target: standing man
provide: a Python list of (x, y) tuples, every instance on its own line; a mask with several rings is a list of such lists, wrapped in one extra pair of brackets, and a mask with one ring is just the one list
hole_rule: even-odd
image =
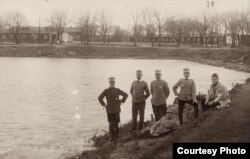
[(211, 78), (212, 82), (212, 85), (210, 87), (205, 104), (205, 107), (203, 107), (203, 111), (204, 111), (211, 108), (211, 109), (215, 108), (219, 106), (221, 108), (225, 108), (230, 106), (231, 101), (229, 95), (229, 93), (226, 87), (219, 82), (219, 79), (218, 74), (214, 73)]
[(156, 122), (157, 121), (161, 118), (161, 117), (166, 115), (167, 108), (167, 104), (166, 101), (170, 93), (169, 88), (167, 82), (161, 79), (162, 73), (161, 75), (161, 70), (156, 70), (155, 73), (156, 80), (152, 81), (151, 84), (150, 89), (152, 96), (152, 97), (151, 101), (154, 114)]
[(139, 112), (140, 123), (139, 121), (139, 130), (141, 130), (143, 129), (144, 119), (144, 115), (146, 100), (150, 95), (149, 88), (148, 89), (148, 84), (144, 81), (142, 79), (143, 74), (141, 70), (137, 70), (136, 73), (137, 80), (134, 81), (131, 86), (130, 92), (132, 96), (132, 118), (133, 122), (132, 131), (135, 130), (137, 130), (137, 117)]
[[(196, 98), (196, 88), (195, 83), (193, 79), (189, 79), (190, 73), (190, 69), (188, 68), (184, 68), (183, 71), (184, 79), (180, 79), (175, 85), (174, 84), (173, 91), (176, 96), (178, 96), (178, 107), (179, 121), (181, 126), (183, 126), (183, 111), (186, 103), (193, 106), (194, 108), (194, 117), (197, 118), (198, 116), (198, 106)], [(177, 90), (179, 86), (180, 87), (180, 91), (178, 94)]]
[[(120, 112), (121, 110), (120, 105), (125, 102), (128, 96), (128, 94), (118, 88), (115, 87), (115, 79), (114, 77), (110, 77), (109, 80), (110, 87), (102, 92), (98, 98), (99, 101), (101, 105), (105, 108), (106, 108), (107, 116), (109, 124), (109, 130), (111, 137), (112, 142), (113, 140), (118, 138), (118, 125), (120, 121)], [(103, 101), (104, 97), (106, 97), (107, 104)], [(122, 96), (122, 98), (120, 101), (119, 97)]]

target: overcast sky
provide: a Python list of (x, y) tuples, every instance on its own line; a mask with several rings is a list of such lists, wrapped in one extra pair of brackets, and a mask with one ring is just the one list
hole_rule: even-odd
[(174, 14), (178, 16), (186, 16), (199, 15), (202, 11), (209, 12), (223, 12), (229, 10), (237, 10), (250, 9), (250, 0), (211, 0), (215, 2), (215, 8), (207, 8), (207, 0), (0, 0), (0, 4), (1, 8), (0, 13), (2, 17), (6, 12), (16, 10), (20, 11), (24, 13), (26, 17), (26, 23), (33, 26), (38, 25), (39, 18), (40, 16), (41, 25), (45, 26), (48, 25), (47, 19), (53, 10), (66, 10), (72, 22), (71, 25), (75, 25), (80, 14), (83, 10), (87, 10), (94, 13), (95, 12), (99, 13), (103, 10), (109, 14), (112, 15), (113, 23), (121, 26), (125, 29), (132, 21), (132, 15), (140, 11), (145, 8), (153, 8), (158, 10), (163, 13)]

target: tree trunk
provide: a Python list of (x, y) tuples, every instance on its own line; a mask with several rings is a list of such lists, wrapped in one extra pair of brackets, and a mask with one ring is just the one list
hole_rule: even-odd
[(106, 42), (106, 35), (104, 35), (103, 38), (103, 43), (105, 46)]
[(175, 41), (177, 42), (177, 47), (181, 46), (180, 45), (180, 44), (179, 40)]
[(62, 33), (60, 33), (59, 39), (59, 43), (61, 46), (62, 42)]
[(154, 46), (154, 37), (151, 37), (151, 44), (153, 48)]
[(80, 37), (81, 44), (83, 44), (83, 32), (81, 32)]
[(135, 34), (134, 37), (134, 46), (137, 46), (137, 40)]
[(87, 32), (86, 39), (86, 45), (88, 45), (89, 41), (89, 34)]
[(221, 40), (220, 36), (221, 35), (217, 36), (217, 48), (221, 47), (220, 46), (220, 38)]
[(13, 36), (15, 40), (16, 45), (20, 44), (19, 43), (19, 41), (17, 33), (14, 33)]
[(240, 36), (240, 34), (238, 34), (237, 37), (238, 42), (238, 46), (239, 48), (242, 44), (242, 40)]
[(203, 46), (204, 44), (204, 38), (202, 34), (200, 34), (200, 45)]
[(213, 43), (214, 45), (213, 39), (214, 41), (214, 36), (211, 36), (210, 38), (211, 42), (211, 46), (213, 49)]
[(178, 37), (174, 37), (174, 38), (176, 42), (176, 47), (179, 47), (180, 46), (180, 42)]
[(205, 46), (207, 47), (208, 46), (206, 33), (204, 34), (205, 42)]
[(161, 38), (161, 34), (159, 32), (158, 45), (160, 48), (162, 40)]
[(14, 40), (16, 41), (16, 45), (20, 44), (19, 43), (19, 40), (18, 39)]
[(236, 44), (234, 32), (231, 36), (232, 40), (232, 43), (231, 47), (234, 48), (236, 47)]
[(86, 45), (88, 45), (89, 41), (89, 29), (87, 25), (86, 29), (87, 27), (86, 32)]

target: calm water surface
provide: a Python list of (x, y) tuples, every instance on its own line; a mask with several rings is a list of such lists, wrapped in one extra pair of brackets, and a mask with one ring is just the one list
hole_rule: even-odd
[[(115, 76), (117, 79), (117, 86), (128, 93), (132, 81), (135, 79), (135, 73), (136, 69), (142, 69), (144, 72), (144, 80), (150, 83), (154, 78), (154, 69), (161, 69), (163, 73), (163, 79), (167, 81), (171, 88), (182, 76), (182, 68), (187, 67), (191, 68), (191, 76), (196, 82), (198, 92), (205, 93), (210, 85), (210, 77), (212, 73), (216, 72), (220, 75), (220, 79), (230, 90), (232, 87), (232, 83), (243, 83), (249, 75), (248, 73), (238, 72), (222, 68), (185, 61), (175, 60), (118, 60), (76, 59), (61, 59), (39, 58), (0, 58), (0, 124), (1, 128), (0, 133), (0, 158), (45, 159), (50, 159), (61, 158), (89, 148), (88, 138), (96, 133), (102, 133), (102, 130), (106, 130), (107, 124), (105, 111), (98, 103), (97, 98), (101, 91), (109, 86), (107, 80), (109, 76)], [(126, 103), (122, 105), (121, 122), (124, 123), (131, 119), (131, 97), (129, 97)], [(146, 106), (146, 118), (149, 118), (152, 111), (149, 99)], [(174, 98), (172, 90), (168, 103), (171, 104)]]

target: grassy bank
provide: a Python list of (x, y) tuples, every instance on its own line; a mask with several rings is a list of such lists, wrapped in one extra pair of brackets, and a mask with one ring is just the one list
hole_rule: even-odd
[(11, 46), (0, 46), (0, 57), (45, 57), (68, 58), (111, 58), (115, 59), (119, 58), (142, 59), (179, 59), (193, 61), (211, 65), (219, 66), (227, 68), (241, 71), (250, 72), (250, 48), (191, 48), (184, 48), (166, 47), (162, 48), (154, 47), (156, 48), (148, 47), (110, 46), (94, 46), (72, 45), (63, 46), (41, 45), (25, 45), (17, 46), (13, 45)]

